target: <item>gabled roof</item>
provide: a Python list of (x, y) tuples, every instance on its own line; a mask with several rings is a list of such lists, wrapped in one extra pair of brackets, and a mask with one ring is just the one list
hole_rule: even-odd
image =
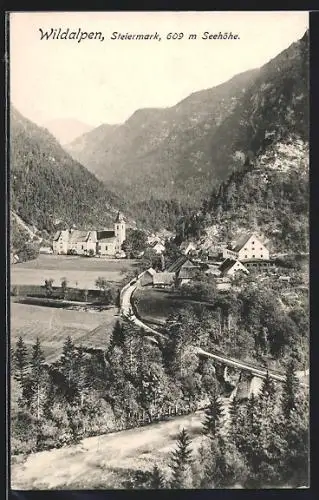
[(152, 276), (153, 276), (157, 273), (156, 272), (153, 268), (151, 268), (147, 269), (144, 273), (144, 274), (147, 273), (151, 275)]
[(240, 251), (248, 241), (251, 238), (252, 234), (244, 234), (239, 238), (231, 248), (231, 250), (235, 251), (236, 252)]
[(219, 268), (220, 272), (224, 274), (228, 272), (237, 264), (239, 264), (239, 268), (247, 273), (248, 271), (245, 267), (240, 261), (228, 258), (221, 264)]
[(228, 258), (226, 259), (225, 259), (221, 265), (220, 264), (219, 270), (223, 273), (227, 272), (235, 265), (237, 261), (233, 259)]
[(163, 243), (160, 241), (154, 241), (150, 243), (149, 242), (149, 246), (153, 248), (157, 246), (158, 245), (159, 245), (164, 248), (165, 248), (165, 244), (164, 246)]
[(61, 231), (57, 231), (54, 236), (53, 239), (53, 241), (58, 241), (59, 238), (61, 234)]
[(177, 260), (168, 267), (167, 271), (170, 272), (175, 272), (179, 271), (183, 264), (188, 260), (189, 260), (187, 256), (183, 255), (181, 255)]
[(72, 243), (82, 242), (86, 242), (89, 236), (89, 232), (88, 231), (74, 230), (73, 230), (70, 235), (69, 238), (69, 242)]
[(181, 268), (178, 274), (178, 279), (192, 279), (196, 276), (198, 269), (196, 266), (188, 268), (190, 267)]

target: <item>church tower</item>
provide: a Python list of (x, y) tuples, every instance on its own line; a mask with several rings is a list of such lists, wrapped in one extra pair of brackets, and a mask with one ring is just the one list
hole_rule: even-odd
[(118, 213), (114, 223), (114, 228), (116, 240), (116, 252), (121, 252), (121, 247), (126, 238), (126, 226), (125, 221), (123, 216), (119, 211)]

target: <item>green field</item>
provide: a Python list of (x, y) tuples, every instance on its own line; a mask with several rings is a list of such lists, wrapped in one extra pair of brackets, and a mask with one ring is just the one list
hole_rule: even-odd
[[(71, 336), (76, 344), (81, 344), (88, 347), (106, 348), (112, 328), (117, 318), (117, 308), (113, 307), (99, 312), (95, 311), (73, 310), (11, 302), (11, 343), (13, 347), (20, 334), (27, 345), (33, 344), (38, 336), (46, 356), (47, 361), (54, 361), (61, 352), (62, 346), (67, 336)], [(53, 278), (56, 286), (60, 286), (61, 277), (67, 277), (69, 287), (95, 289), (95, 280), (100, 276), (105, 277), (108, 281), (119, 282), (124, 278), (123, 273), (133, 268), (135, 262), (128, 260), (107, 260), (96, 258), (87, 258), (72, 256), (41, 255), (35, 260), (11, 266), (11, 285), (43, 285), (45, 279)]]
[(11, 285), (43, 285), (45, 279), (53, 278), (55, 286), (59, 286), (62, 277), (66, 277), (70, 287), (94, 289), (96, 279), (101, 276), (114, 283), (119, 282), (123, 279), (123, 274), (134, 267), (135, 261), (131, 260), (125, 260), (92, 258), (88, 258), (76, 256), (40, 255), (37, 259), (22, 263), (15, 264), (11, 266)]

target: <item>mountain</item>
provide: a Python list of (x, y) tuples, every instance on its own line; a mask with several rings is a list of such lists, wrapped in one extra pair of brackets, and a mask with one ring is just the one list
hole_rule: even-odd
[(78, 120), (69, 118), (71, 119), (57, 119), (46, 122), (43, 126), (59, 141), (62, 146), (72, 141), (93, 129), (93, 127), (82, 122)]
[(77, 159), (84, 165), (90, 165), (89, 170), (100, 178), (100, 169), (96, 168), (98, 163), (96, 159), (98, 155), (98, 144), (103, 144), (119, 125), (114, 125), (102, 124), (102, 125), (76, 138), (72, 143), (63, 147), (71, 154), (73, 158)]
[(173, 199), (196, 206), (217, 186), (228, 178), (231, 172), (244, 164), (246, 156), (258, 154), (270, 143), (284, 137), (287, 132), (294, 131), (302, 137), (307, 136), (308, 114), (308, 53), (307, 35), (260, 68), (243, 73), (216, 87), (194, 93), (173, 107), (162, 109), (142, 109), (137, 111), (124, 123), (105, 135), (91, 131), (83, 149), (75, 148), (74, 142), (68, 146), (68, 150), (77, 160), (81, 161), (112, 189), (123, 196), (130, 202), (139, 203), (154, 199), (169, 200)]
[(216, 157), (220, 162), (228, 157), (230, 175), (204, 199), (201, 211), (181, 220), (178, 231), (180, 239), (196, 237), (206, 246), (207, 240), (231, 240), (244, 231), (256, 231), (267, 240), (271, 251), (297, 252), (306, 253), (309, 248), (308, 221), (309, 217), (309, 131), (308, 127), (309, 107), (308, 56), (309, 52), (308, 31), (302, 39), (292, 45), (285, 51), (262, 68), (257, 78), (236, 108), (235, 112), (224, 121), (213, 139), (218, 142), (224, 137), (224, 141), (216, 151)]
[(60, 226), (70, 226), (75, 225), (80, 228), (106, 227), (113, 221), (117, 209), (122, 207), (121, 200), (111, 192), (91, 173), (84, 167), (69, 156), (54, 137), (46, 129), (39, 127), (21, 115), (15, 108), (11, 105), (10, 120), (10, 164), (11, 210), (19, 216), (27, 225), (35, 228), (39, 231), (50, 233)]
[[(167, 199), (176, 198), (186, 200), (192, 197), (193, 180), (210, 161), (211, 155), (209, 140), (223, 121), (234, 109), (247, 87), (257, 76), (259, 70), (252, 70), (236, 76), (229, 81), (212, 89), (196, 92), (173, 107), (161, 109), (154, 108), (137, 110), (126, 122), (103, 135), (100, 128), (87, 133), (82, 151), (78, 147), (78, 140), (68, 145), (67, 149), (74, 158), (81, 162), (107, 184), (110, 188), (136, 202), (153, 197), (157, 199)], [(191, 177), (191, 190), (183, 184)]]

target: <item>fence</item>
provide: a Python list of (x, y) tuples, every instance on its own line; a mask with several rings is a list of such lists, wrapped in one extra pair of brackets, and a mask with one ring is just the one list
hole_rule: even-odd
[[(63, 299), (64, 295), (62, 287), (52, 287), (52, 294), (48, 296), (44, 285), (11, 285), (10, 290), (11, 296), (20, 297), (26, 297), (44, 299)], [(98, 303), (103, 302), (104, 297), (102, 292), (99, 290), (91, 289), (87, 290), (75, 288), (67, 288), (66, 294), (65, 298), (70, 301)]]

